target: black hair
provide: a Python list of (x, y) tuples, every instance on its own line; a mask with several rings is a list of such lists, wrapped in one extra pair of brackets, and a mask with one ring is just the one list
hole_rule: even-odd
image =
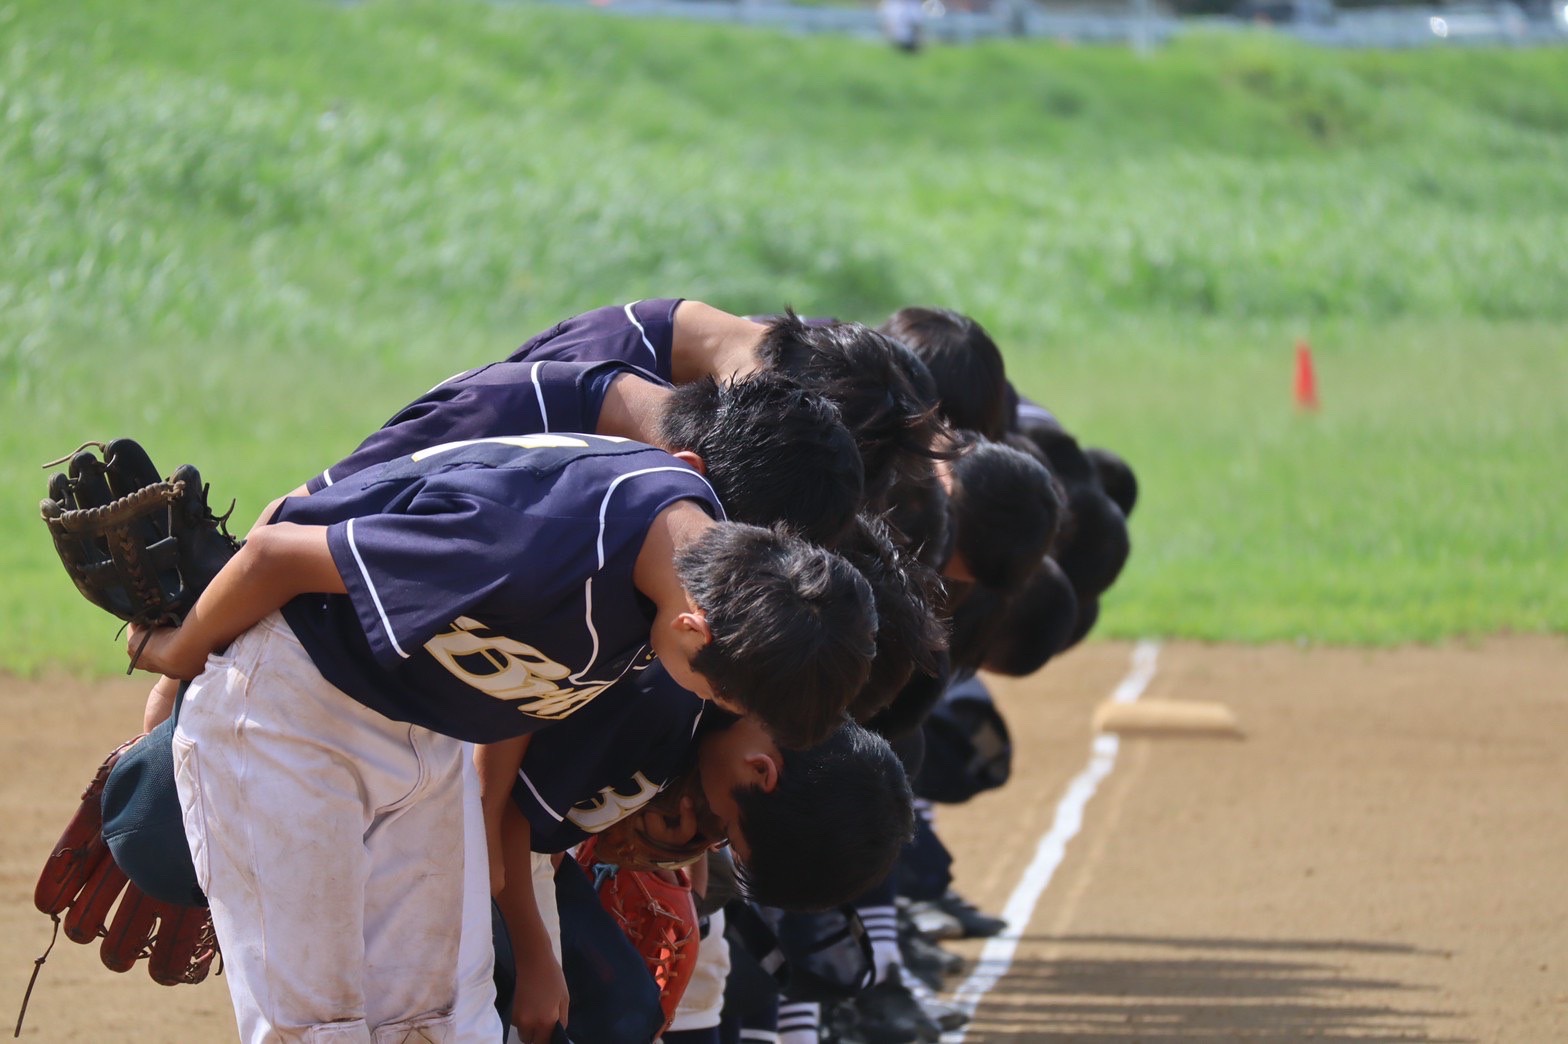
[(659, 436), (671, 449), (692, 451), (703, 459), (706, 475), (731, 519), (757, 525), (785, 524), (813, 543), (831, 545), (841, 536), (859, 509), (863, 495), (863, 466), (853, 437), (841, 421), (837, 408), (823, 396), (808, 391), (783, 374), (765, 372), (721, 384), (710, 377), (674, 388), (659, 426)]
[(1016, 431), (1007, 433), (1001, 441), (1005, 445), (1022, 452), (1042, 465), (1050, 476), (1053, 491), (1059, 506), (1056, 530), (1051, 544), (1047, 549), (1048, 554), (1064, 539), (1070, 522), (1070, 490), (1084, 487), (1065, 485), (1044, 452), (1032, 439)]
[(883, 880), (890, 872), (903, 846), (912, 837), (914, 821), (911, 792), (904, 768), (886, 740), (846, 720), (822, 743), (803, 751), (782, 751), (782, 764), (774, 791), (744, 785), (735, 789), (740, 828), (750, 848), (748, 861), (737, 864), (737, 877), (749, 898), (763, 904), (789, 910), (812, 911), (849, 903)]
[(1079, 608), (1076, 622), (1066, 644), (1065, 648), (1070, 648), (1080, 642), (1089, 632), (1097, 621), (1099, 613), (1099, 597), (1091, 596), (1079, 599)]
[(944, 651), (940, 656), (937, 670), (930, 673), (916, 671), (894, 697), (891, 703), (866, 723), (866, 727), (895, 743), (918, 731), (926, 718), (941, 698), (951, 680), (953, 672), (950, 656)]
[(1083, 451), (1091, 466), (1101, 488), (1120, 509), (1125, 517), (1130, 517), (1138, 496), (1138, 486), (1135, 473), (1125, 459), (1111, 450), (1103, 448), (1087, 448)]
[(1008, 603), (1000, 621), (984, 652), (982, 667), (996, 673), (1018, 677), (1031, 674), (1042, 668), (1050, 658), (1066, 648), (1077, 624), (1078, 600), (1072, 585), (1054, 560), (1047, 557), (1033, 576)]
[(953, 670), (957, 672), (972, 672), (980, 668), (1003, 622), (1009, 598), (1006, 592), (981, 585), (970, 585), (963, 597), (951, 610), (950, 656)]
[[(1053, 420), (1036, 419), (1020, 426), (1019, 434), (1033, 444), (1045, 459), (1066, 495), (1060, 528), (1052, 554), (1070, 581), (1080, 602), (1080, 614), (1086, 601), (1104, 592), (1118, 577), (1131, 551), (1125, 512), (1117, 498), (1124, 497), (1130, 505), (1137, 497), (1136, 481), (1129, 466), (1107, 450), (1084, 450), (1075, 438)], [(1107, 477), (1111, 486), (1103, 486)]]
[(1062, 506), (1057, 485), (1048, 469), (1027, 453), (1002, 444), (969, 437), (960, 441), (960, 455), (953, 461), (949, 505), (956, 534), (954, 548), (977, 583), (1001, 591), (1011, 591), (1025, 582), (1051, 547), (1060, 521)]
[(1124, 516), (1112, 500), (1097, 488), (1082, 488), (1073, 491), (1068, 500), (1069, 523), (1063, 540), (1059, 541), (1054, 556), (1080, 598), (1100, 595), (1112, 585), (1119, 575), (1130, 553), (1130, 540)]
[(1093, 466), (1075, 438), (1053, 420), (1032, 419), (1019, 426), (1018, 433), (1035, 445), (1064, 489), (1069, 491), (1096, 483)]
[(932, 445), (942, 428), (935, 409), (910, 374), (918, 361), (882, 334), (858, 323), (808, 324), (789, 309), (766, 326), (755, 350), (764, 368), (784, 373), (834, 402), (855, 439), (863, 461), (867, 496), (878, 496), (910, 462), (941, 457)]
[(934, 414), (939, 414), (941, 401), (939, 388), (935, 377), (927, 365), (914, 350), (895, 338), (887, 336), (886, 342), (892, 350), (893, 362), (905, 376), (919, 401), (926, 409)]
[(936, 569), (946, 562), (952, 551), (953, 534), (948, 511), (948, 496), (931, 463), (927, 461), (922, 473), (901, 475), (881, 499), (867, 506), (884, 517), (893, 531), (894, 540), (924, 564)]
[(897, 548), (887, 525), (879, 517), (859, 515), (838, 551), (865, 576), (872, 590), (878, 621), (875, 657), (867, 680), (848, 707), (851, 717), (862, 723), (888, 705), (917, 669), (930, 674), (939, 668), (939, 654), (947, 645), (946, 628), (934, 609), (940, 594), (940, 580), (935, 570)]
[(1022, 400), (1014, 385), (1009, 381), (1004, 381), (1004, 414), (1009, 430), (1016, 430), (1018, 422), (1018, 414), (1022, 404)]
[(954, 428), (974, 431), (990, 439), (999, 439), (1011, 425), (1015, 404), (1009, 398), (1003, 358), (997, 346), (978, 321), (946, 308), (908, 307), (897, 311), (877, 329), (910, 348), (926, 365), (935, 380), (942, 417)]
[(713, 638), (694, 655), (691, 665), (723, 696), (756, 715), (783, 747), (806, 747), (827, 737), (843, 718), (850, 701), (865, 683), (875, 651), (877, 620), (870, 587), (857, 570), (839, 555), (810, 544), (780, 527), (770, 529), (733, 522), (719, 522), (677, 553), (674, 567), (687, 594), (704, 613)]

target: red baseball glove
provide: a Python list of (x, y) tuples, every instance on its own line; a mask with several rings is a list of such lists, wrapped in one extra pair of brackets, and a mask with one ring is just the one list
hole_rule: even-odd
[(684, 870), (632, 870), (618, 867), (596, 859), (597, 838), (591, 838), (578, 847), (577, 859), (595, 886), (602, 905), (613, 916), (640, 955), (659, 988), (665, 1023), (659, 1034), (667, 1030), (696, 966), (700, 933), (690, 878)]

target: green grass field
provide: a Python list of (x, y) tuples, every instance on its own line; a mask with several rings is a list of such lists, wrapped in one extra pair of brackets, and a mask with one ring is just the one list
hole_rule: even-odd
[[(1393, 643), (1510, 630), (1568, 631), (1568, 597), (1560, 584), (1568, 521), (1568, 52), (1546, 50), (1349, 53), (1313, 51), (1254, 34), (1186, 39), (1144, 60), (1124, 51), (1016, 41), (931, 50), (912, 60), (871, 42), (620, 19), (527, 5), (378, 3), (15, 0), (0, 8), (0, 456), (9, 463), (0, 480), (0, 667), (100, 671), (123, 665), (111, 620), (85, 603), (64, 577), (35, 512), (49, 461), (91, 438), (137, 435), (166, 466), (195, 461), (242, 519), (341, 454), (404, 402), (457, 369), (501, 356), (534, 331), (583, 308), (645, 296), (692, 296), (738, 312), (797, 309), (875, 322), (904, 303), (944, 304), (976, 315), (1004, 346), (1014, 378), (1087, 441), (1123, 451), (1143, 481), (1132, 564), (1106, 605), (1097, 634)], [(1294, 344), (1313, 346), (1324, 408), (1301, 416), (1290, 401)]]

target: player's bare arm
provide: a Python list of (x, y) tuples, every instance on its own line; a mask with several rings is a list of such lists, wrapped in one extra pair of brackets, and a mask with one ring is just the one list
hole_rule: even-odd
[(203, 672), (208, 655), (223, 646), (295, 597), (304, 593), (344, 594), (347, 590), (328, 546), (327, 527), (282, 523), (259, 528), (217, 575), (179, 627), (147, 630), (132, 624), (128, 632), (128, 654), (134, 657), (140, 647), (139, 669), (187, 680)]
[(501, 824), (501, 842), (506, 884), (495, 897), (511, 937), (517, 972), (517, 983), (512, 1019), (524, 1044), (550, 1041), (555, 1024), (567, 1025), (569, 996), (565, 979), (537, 905), (532, 877), (531, 826), (521, 810), (508, 800)]
[(723, 380), (749, 375), (760, 369), (754, 347), (767, 327), (743, 317), (734, 315), (698, 301), (686, 300), (678, 306), (674, 315), (674, 331), (671, 348), (671, 369), (674, 382), (678, 384), (688, 383), (710, 375)]
[(273, 518), (283, 500), (293, 497), (303, 497), (311, 495), (307, 485), (302, 484), (291, 491), (270, 501), (260, 514), (246, 537), (257, 532)]
[[(474, 759), (479, 780), (488, 855), (491, 890), (492, 895), (498, 895), (503, 888), (506, 880), (502, 827), (505, 809), (512, 805), (511, 794), (531, 739), (531, 733), (511, 740), (475, 746)], [(526, 860), (518, 871), (526, 878), (530, 873)]]

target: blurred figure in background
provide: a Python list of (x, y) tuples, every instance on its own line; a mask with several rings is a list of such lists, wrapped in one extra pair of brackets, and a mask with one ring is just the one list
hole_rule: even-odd
[(924, 14), (921, 0), (880, 0), (878, 10), (884, 31), (892, 44), (898, 49), (907, 53), (916, 53), (922, 44)]

